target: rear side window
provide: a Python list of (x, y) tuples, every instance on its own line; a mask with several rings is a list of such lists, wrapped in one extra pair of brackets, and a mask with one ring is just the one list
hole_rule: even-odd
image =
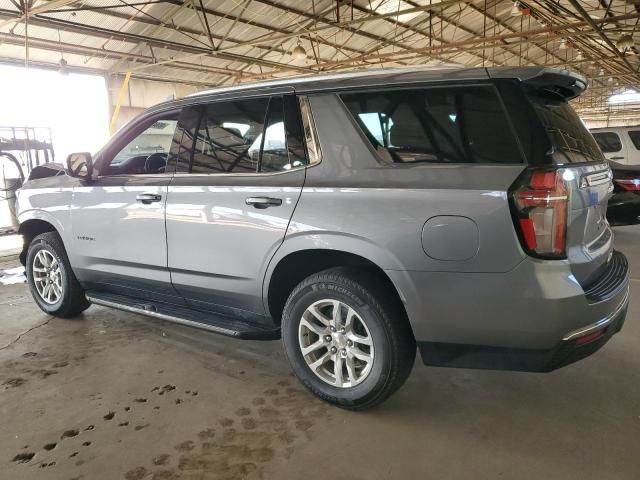
[(191, 173), (246, 173), (257, 172), (261, 140), (269, 98), (214, 103), (206, 106), (202, 115), (195, 139), (195, 148), (191, 164)]
[(631, 130), (627, 132), (636, 150), (640, 150), (640, 131), (635, 130)]
[(603, 153), (619, 152), (622, 148), (621, 140), (617, 134), (613, 132), (593, 132), (593, 136)]
[(384, 160), (397, 163), (437, 162), (442, 163), (523, 163), (521, 153), (494, 87), (490, 86), (473, 86), (469, 87), (434, 88), (348, 93), (341, 95), (342, 100), (373, 146)]
[(180, 138), (176, 164), (176, 172), (197, 174), (244, 173), (269, 173), (282, 172), (305, 166), (306, 162), (298, 111), (293, 109), (297, 103), (294, 96), (277, 97), (217, 102), (202, 106), (188, 107), (181, 117), (177, 136)]

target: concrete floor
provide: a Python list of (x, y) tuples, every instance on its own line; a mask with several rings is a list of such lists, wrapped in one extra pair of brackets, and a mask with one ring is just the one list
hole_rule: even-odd
[[(0, 478), (5, 479), (277, 479), (541, 479), (640, 479), (640, 301), (632, 301), (625, 327), (603, 350), (582, 362), (548, 374), (535, 374), (432, 368), (417, 364), (405, 387), (379, 409), (363, 413), (350, 413), (324, 405), (302, 389), (290, 374), (278, 342), (242, 342), (95, 306), (78, 319), (64, 320), (46, 316), (34, 306), (25, 285), (0, 286)], [(632, 298), (640, 299), (640, 227), (616, 228), (616, 246), (629, 256), (632, 266)]]

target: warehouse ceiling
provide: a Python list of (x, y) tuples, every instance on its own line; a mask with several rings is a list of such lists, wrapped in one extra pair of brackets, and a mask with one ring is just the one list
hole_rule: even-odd
[(190, 84), (207, 87), (275, 77), (341, 71), (378, 66), (454, 63), (468, 66), (541, 65), (575, 69), (590, 79), (592, 88), (575, 105), (583, 115), (595, 119), (640, 119), (640, 105), (610, 105), (609, 96), (640, 86), (640, 49), (634, 42), (639, 39), (640, 1), (576, 0), (516, 2), (511, 1), (409, 0), (186, 0), (151, 1), (133, 0), (0, 0), (0, 62), (122, 75), (130, 71), (133, 77)]

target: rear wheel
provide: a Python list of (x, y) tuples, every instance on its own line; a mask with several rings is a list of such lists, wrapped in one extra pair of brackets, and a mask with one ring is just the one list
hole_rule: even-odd
[(62, 241), (56, 232), (48, 232), (39, 235), (33, 239), (28, 248), (26, 260), (26, 275), (31, 294), (41, 310), (49, 314), (60, 317), (72, 317), (87, 309), (90, 305), (70, 266)]
[(359, 410), (372, 407), (382, 402), (400, 388), (408, 376), (415, 360), (416, 346), (405, 315), (400, 306), (375, 277), (356, 270), (345, 268), (336, 268), (312, 275), (299, 284), (290, 295), (284, 309), (282, 321), (282, 333), (284, 348), (293, 370), (300, 381), (316, 395), (326, 401), (344, 408)]

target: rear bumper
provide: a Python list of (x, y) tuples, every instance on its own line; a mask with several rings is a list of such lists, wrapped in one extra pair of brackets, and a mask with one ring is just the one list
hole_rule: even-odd
[[(617, 333), (622, 329), (626, 316), (629, 300), (628, 290), (627, 296), (624, 302), (617, 311), (608, 318), (591, 326), (588, 333), (580, 332), (573, 332), (573, 337), (564, 339), (560, 345), (555, 349), (549, 363), (540, 371), (548, 371), (573, 363), (586, 357), (596, 352), (610, 340), (613, 335)], [(590, 341), (580, 344), (580, 338), (587, 338), (591, 335), (597, 335), (602, 331), (601, 335)]]
[[(585, 290), (575, 279), (567, 262), (526, 259), (515, 269), (509, 272), (496, 274), (437, 272), (387, 272), (401, 293), (424, 364), (468, 368), (502, 369), (528, 371), (548, 371), (573, 362), (593, 353), (603, 345), (622, 327), (629, 300), (628, 265), (624, 256), (617, 251), (601, 278)], [(591, 338), (587, 336), (602, 331)]]
[(417, 342), (424, 364), (437, 366), (537, 372), (547, 372), (578, 361), (594, 353), (604, 346), (611, 338), (615, 334), (621, 330), (624, 323), (628, 306), (629, 298), (628, 293), (623, 302), (611, 315), (593, 324), (567, 334), (554, 348), (535, 350), (464, 344), (456, 344), (432, 342)]

